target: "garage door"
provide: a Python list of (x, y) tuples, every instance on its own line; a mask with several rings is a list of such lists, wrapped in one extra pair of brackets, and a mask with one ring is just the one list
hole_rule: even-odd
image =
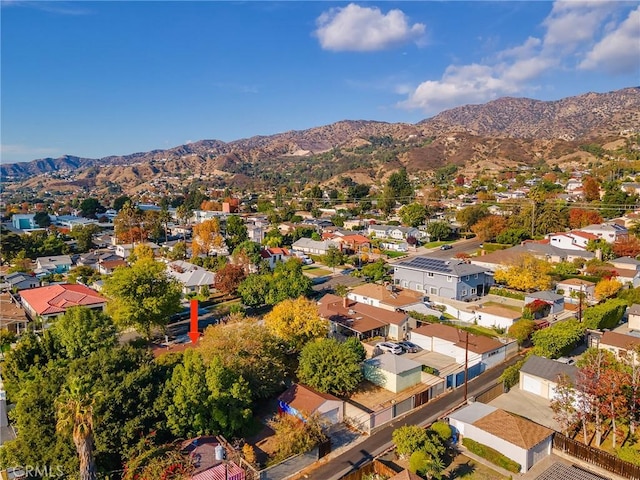
[(523, 377), (523, 383), (522, 388), (523, 390), (536, 395), (541, 395), (541, 381), (537, 379), (524, 374)]
[(339, 423), (339, 408), (335, 408), (335, 409), (329, 411), (322, 414), (323, 417), (332, 425)]

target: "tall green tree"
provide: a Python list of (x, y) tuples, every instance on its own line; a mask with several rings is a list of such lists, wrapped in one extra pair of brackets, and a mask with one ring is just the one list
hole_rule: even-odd
[(111, 348), (117, 344), (116, 328), (111, 318), (101, 312), (83, 307), (72, 307), (67, 310), (64, 315), (57, 319), (51, 329), (66, 357), (71, 359), (84, 357), (101, 348)]
[(417, 227), (423, 224), (427, 216), (427, 210), (425, 206), (421, 204), (417, 203), (412, 203), (404, 206), (400, 210), (400, 216), (403, 224), (409, 226), (413, 227)]
[(341, 343), (334, 339), (324, 338), (307, 343), (301, 351), (297, 374), (301, 382), (322, 392), (337, 395), (345, 395), (354, 391), (362, 379), (359, 355), (347, 343)]
[(346, 260), (346, 255), (339, 249), (335, 246), (331, 245), (327, 250), (326, 254), (322, 256), (322, 262), (327, 266), (334, 269), (333, 270), (335, 273), (335, 267), (344, 264)]
[(226, 225), (226, 241), (229, 251), (233, 251), (237, 246), (248, 240), (248, 232), (247, 227), (241, 217), (236, 215), (232, 215), (227, 218)]
[(427, 232), (431, 240), (435, 239), (439, 241), (444, 240), (450, 237), (452, 232), (450, 225), (446, 222), (442, 221), (438, 221), (434, 222), (430, 222), (427, 226)]
[(569, 354), (582, 338), (585, 331), (585, 326), (574, 319), (556, 323), (547, 328), (536, 331), (532, 335), (532, 341), (534, 346), (533, 353), (537, 355), (552, 359)]
[(107, 312), (114, 320), (117, 325), (124, 327), (134, 327), (147, 338), (151, 335), (152, 326), (165, 326), (170, 316), (180, 311), (181, 289), (178, 283), (167, 275), (164, 265), (151, 259), (142, 258), (129, 267), (117, 268), (112, 275), (105, 280), (104, 292), (110, 299), (107, 308)]

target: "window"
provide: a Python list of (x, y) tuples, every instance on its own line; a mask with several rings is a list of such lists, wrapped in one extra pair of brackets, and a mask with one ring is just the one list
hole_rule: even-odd
[(477, 272), (475, 275), (475, 279), (478, 279), (478, 275)]
[(407, 281), (403, 281), (403, 286), (404, 288), (408, 288), (409, 286), (409, 282)]
[(471, 288), (471, 295), (475, 295), (477, 292), (476, 288)]
[(429, 291), (430, 295), (437, 295), (438, 293), (438, 289), (435, 287), (430, 287)]
[(448, 282), (452, 282), (452, 278), (449, 274), (449, 276), (447, 276), (447, 280)]
[(466, 296), (467, 294), (467, 290), (465, 289), (463, 289), (461, 293), (463, 295), (461, 296)]
[(429, 277), (433, 277), (434, 275), (434, 273), (432, 272), (428, 272), (427, 275)]
[(416, 290), (418, 291), (422, 291), (423, 289), (423, 285), (421, 284), (416, 284)]

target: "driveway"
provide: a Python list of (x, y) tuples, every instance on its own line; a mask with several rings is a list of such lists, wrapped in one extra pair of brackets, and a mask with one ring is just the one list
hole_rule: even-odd
[(562, 427), (554, 420), (554, 414), (551, 409), (549, 401), (539, 396), (523, 391), (516, 385), (507, 393), (501, 395), (489, 403), (490, 405), (527, 418), (539, 424), (560, 432)]

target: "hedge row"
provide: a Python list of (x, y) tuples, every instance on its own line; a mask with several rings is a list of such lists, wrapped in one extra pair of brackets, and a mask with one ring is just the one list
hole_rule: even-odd
[(490, 287), (489, 293), (495, 295), (513, 299), (524, 300), (525, 298), (525, 293), (515, 292), (504, 288)]
[(463, 445), (471, 452), (487, 460), (500, 467), (512, 472), (517, 473), (521, 472), (521, 465), (505, 456), (492, 448), (477, 442), (468, 438), (463, 438)]

